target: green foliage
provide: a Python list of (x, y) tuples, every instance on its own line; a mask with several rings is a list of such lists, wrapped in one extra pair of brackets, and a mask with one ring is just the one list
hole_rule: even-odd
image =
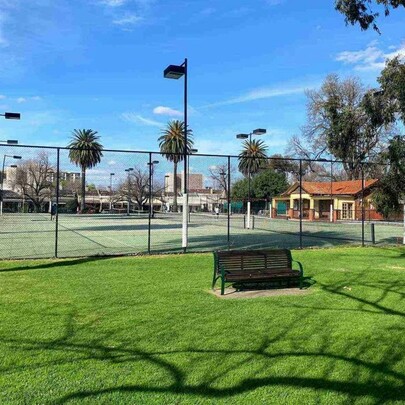
[[(66, 212), (71, 213), (76, 213), (77, 211), (78, 203), (77, 198), (75, 198), (67, 201), (65, 207)], [(62, 211), (60, 210), (59, 210), (60, 212)]]
[(166, 129), (162, 130), (162, 134), (158, 139), (159, 147), (162, 154), (168, 161), (173, 162), (173, 178), (174, 192), (173, 211), (177, 213), (177, 197), (178, 189), (177, 168), (177, 164), (183, 160), (185, 151), (189, 154), (194, 143), (192, 136), (192, 130), (187, 127), (187, 145), (186, 145), (184, 136), (185, 132), (185, 122), (178, 120), (173, 120), (168, 123)]
[(380, 181), (376, 192), (373, 198), (377, 211), (387, 217), (391, 214), (396, 213), (402, 208), (401, 200), (405, 199), (405, 136), (396, 136), (391, 140), (387, 151), (385, 154), (389, 167), (386, 173)]
[[(159, 146), (161, 152), (164, 157), (169, 161), (176, 163), (178, 163), (183, 160), (185, 146), (184, 129), (184, 121), (174, 120), (167, 124), (167, 128), (162, 131), (162, 135), (158, 138)], [(192, 137), (192, 130), (187, 128), (187, 153), (189, 153), (194, 143)]]
[[(280, 194), (288, 188), (288, 184), (285, 173), (280, 173), (270, 168), (260, 171), (258, 174), (254, 175), (251, 181), (251, 198), (254, 198), (270, 200), (271, 198)], [(231, 194), (233, 199), (245, 200), (248, 196), (248, 179), (244, 178), (234, 183), (232, 187)]]
[(362, 30), (367, 30), (370, 26), (378, 32), (380, 32), (375, 20), (379, 17), (380, 13), (375, 11), (371, 7), (372, 4), (383, 7), (385, 16), (389, 15), (391, 8), (395, 9), (401, 6), (405, 8), (405, 0), (335, 0), (335, 8), (345, 16), (346, 24), (350, 24), (352, 25), (359, 24)]
[(394, 122), (396, 118), (396, 114), (398, 114), (405, 125), (405, 61), (400, 59), (399, 57), (396, 57), (389, 61), (388, 61), (378, 80), (381, 86), (382, 92), (380, 99), (384, 106), (384, 110), (387, 111), (388, 116), (387, 120), (390, 122)]
[(86, 178), (85, 174), (87, 169), (95, 167), (100, 162), (103, 155), (102, 151), (104, 147), (98, 142), (100, 138), (97, 136), (97, 132), (90, 129), (86, 129), (78, 130), (73, 130), (71, 142), (67, 145), (70, 149), (69, 154), (70, 161), (80, 167), (82, 172), (81, 181), (81, 211), (83, 212), (85, 208), (85, 190)]
[(252, 299), (219, 299), (209, 293), (213, 264), (212, 254), (167, 255), (146, 257), (106, 258), (102, 257), (45, 261), (2, 261), (0, 273), (0, 351), (1, 355), (0, 404), (217, 404), (399, 404), (405, 402), (404, 303), (405, 274), (403, 270), (404, 249), (392, 248), (386, 249), (369, 248), (323, 249), (295, 251), (292, 256), (303, 263), (306, 274), (314, 283), (304, 294), (264, 297)]
[(254, 140), (250, 141), (246, 140), (243, 144), (242, 152), (238, 156), (239, 161), (238, 166), (239, 171), (247, 177), (249, 173), (254, 174), (258, 172), (261, 168), (265, 166), (267, 157), (266, 153), (267, 147), (262, 140)]
[(70, 148), (69, 157), (72, 162), (84, 170), (95, 167), (101, 161), (103, 146), (98, 142), (100, 138), (97, 134), (97, 132), (90, 129), (86, 129), (78, 130), (73, 130), (71, 142), (68, 144), (68, 148)]

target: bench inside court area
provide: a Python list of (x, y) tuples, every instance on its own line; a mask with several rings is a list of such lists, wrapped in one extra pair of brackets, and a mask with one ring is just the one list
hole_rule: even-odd
[[(287, 249), (263, 249), (261, 250), (234, 250), (214, 251), (214, 272), (212, 286), (213, 289), (218, 279), (221, 279), (221, 295), (223, 295), (225, 290), (225, 283), (231, 283), (236, 284), (281, 282), (286, 283), (288, 287), (294, 282), (299, 284), (300, 289), (302, 289), (303, 273), (303, 267), (301, 263), (292, 259), (291, 251)], [(293, 263), (296, 263), (298, 269), (293, 269)]]

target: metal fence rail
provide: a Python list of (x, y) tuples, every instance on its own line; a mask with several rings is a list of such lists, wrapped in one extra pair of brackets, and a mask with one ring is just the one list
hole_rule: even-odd
[[(97, 255), (125, 255), (182, 252), (182, 208), (184, 196), (181, 192), (185, 174), (178, 172), (177, 192), (174, 188), (173, 164), (165, 159), (159, 152), (104, 150), (101, 163), (87, 172), (86, 212), (79, 212), (81, 172), (70, 160), (68, 148), (18, 145), (0, 145), (0, 156), (5, 162), (1, 176), (0, 259), (92, 256)], [(285, 172), (286, 187), (279, 194), (254, 195), (255, 177), (252, 178), (252, 197), (238, 197), (234, 190), (245, 178), (238, 171), (238, 156), (193, 154), (188, 159), (188, 251), (192, 252), (234, 248), (284, 247), (290, 248), (325, 247), (349, 244), (402, 244), (403, 228), (401, 215), (384, 218), (376, 211), (372, 201), (372, 180), (367, 173), (356, 183), (342, 182), (342, 162), (334, 161), (282, 158), (268, 159), (264, 164), (281, 174), (280, 166), (296, 168)], [(246, 217), (247, 202), (251, 203), (251, 218)], [(310, 172), (308, 163), (314, 164)]]

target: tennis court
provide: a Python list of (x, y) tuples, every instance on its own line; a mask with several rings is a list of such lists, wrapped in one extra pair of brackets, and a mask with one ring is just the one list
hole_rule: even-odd
[[(7, 214), (0, 218), (0, 259), (54, 257), (56, 247), (58, 257), (71, 257), (95, 255), (147, 254), (150, 243), (150, 253), (172, 253), (181, 252), (182, 214), (168, 213), (156, 213), (150, 222), (150, 232), (148, 213), (141, 212), (128, 215), (123, 214), (103, 214), (81, 215), (63, 214), (59, 215), (56, 239), (56, 222), (50, 220), (49, 214)], [(230, 247), (235, 248), (281, 247), (294, 248), (300, 247), (300, 221), (278, 219), (256, 216), (254, 220), (254, 229), (244, 229), (244, 215), (234, 215), (230, 216), (228, 244), (228, 219), (226, 214), (217, 215), (194, 213), (190, 215), (189, 230), (189, 251), (208, 251)], [(345, 244), (360, 244), (362, 240), (362, 228), (360, 222), (350, 223), (302, 222), (302, 247), (327, 247)], [(375, 223), (375, 244), (396, 244), (401, 240), (403, 232), (402, 223)], [(365, 223), (365, 243), (371, 245), (371, 224)]]

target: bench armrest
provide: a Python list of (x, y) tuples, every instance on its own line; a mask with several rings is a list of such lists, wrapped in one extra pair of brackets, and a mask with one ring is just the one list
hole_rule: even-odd
[(302, 262), (300, 262), (296, 260), (292, 260), (292, 262), (294, 262), (298, 264), (299, 268), (299, 270), (302, 277), (303, 275), (303, 267), (301, 263)]

